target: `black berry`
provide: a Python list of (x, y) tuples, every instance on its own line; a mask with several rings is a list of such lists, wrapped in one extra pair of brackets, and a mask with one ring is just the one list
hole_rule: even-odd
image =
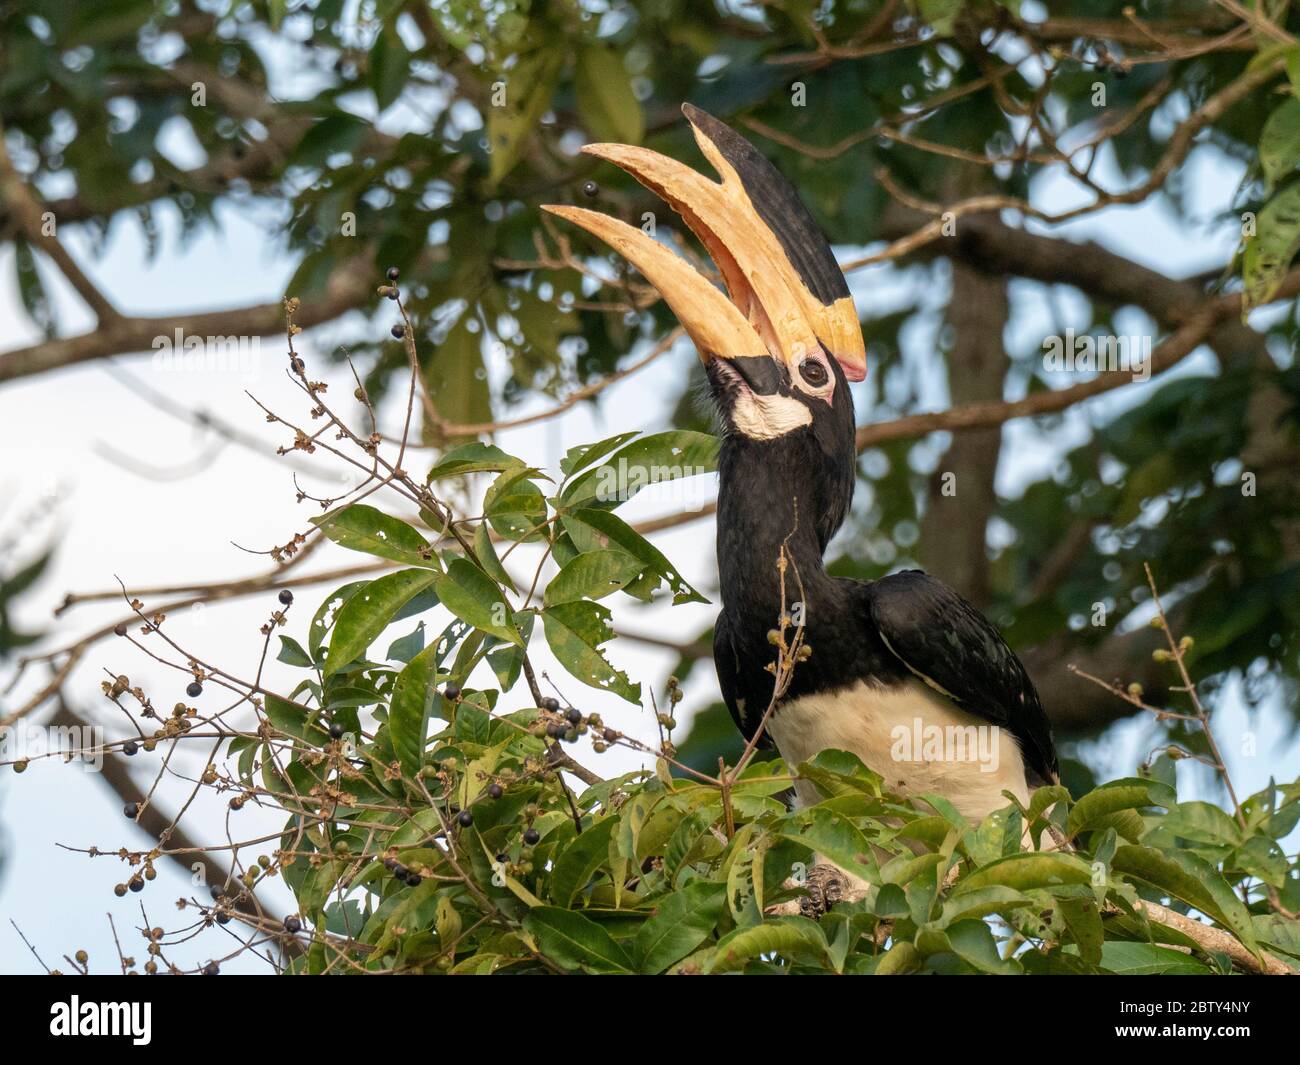
[(215, 918), (216, 922), (220, 925), (227, 925), (231, 919), (230, 914), (224, 911), (216, 913)]
[(443, 692), (444, 698), (450, 701), (456, 701), (460, 699), (462, 692), (461, 687), (453, 682), (448, 682), (444, 687)]
[(546, 735), (550, 738), (555, 739), (560, 737), (564, 731), (559, 724), (551, 723), (546, 726)]
[(127, 634), (127, 627), (125, 623), (118, 623), (113, 630), (115, 635), (122, 637)]
[(457, 816), (457, 822), (463, 827), (467, 828), (472, 826), (474, 822), (472, 813), (468, 810), (462, 810)]
[(288, 589), (284, 589), (279, 592), (278, 599), (280, 603), (286, 606), (292, 604), (294, 597), (292, 592)]
[(523, 834), (524, 843), (530, 846), (535, 845), (540, 839), (540, 833), (535, 828), (529, 827)]
[(565, 716), (570, 723), (576, 725), (581, 723), (582, 717), (581, 711), (571, 706), (566, 712)]
[(505, 791), (499, 783), (494, 782), (488, 786), (487, 792), (490, 798), (495, 799), (500, 799)]
[(129, 889), (133, 892), (138, 892), (142, 891), (145, 885), (144, 879), (141, 876), (137, 875), (132, 877), (128, 883)]
[(411, 887), (418, 887), (422, 881), (422, 876), (419, 874), (411, 871), (406, 878), (407, 885)]
[(198, 698), (202, 693), (202, 685), (196, 681), (190, 683), (186, 689), (187, 696), (191, 698)]
[(122, 752), (124, 755), (129, 757), (137, 754), (139, 749), (138, 744), (134, 741), (126, 741), (122, 747)]
[(401, 339), (405, 334), (405, 328), (403, 323), (395, 323), (391, 328), (391, 334), (396, 339)]
[(582, 187), (582, 192), (587, 198), (592, 199), (599, 195), (600, 190), (598, 184), (594, 181), (586, 181)]
[(558, 712), (560, 708), (558, 700), (552, 697), (546, 697), (541, 700), (540, 705), (542, 709), (552, 712)]
[(296, 934), (300, 932), (302, 927), (300, 919), (295, 916), (289, 916), (284, 919), (284, 929), (291, 934)]
[(400, 275), (400, 270), (396, 267), (389, 267), (386, 272), (387, 279), (391, 281), (397, 281)]
[(613, 743), (618, 739), (619, 733), (615, 730), (611, 728), (607, 728), (603, 730), (602, 737), (606, 742)]
[(139, 812), (139, 803), (131, 802), (124, 805), (123, 810), (124, 816), (129, 819), (135, 820)]
[(336, 740), (341, 739), (345, 734), (345, 727), (339, 722), (332, 722), (329, 726), (329, 733), (332, 738)]

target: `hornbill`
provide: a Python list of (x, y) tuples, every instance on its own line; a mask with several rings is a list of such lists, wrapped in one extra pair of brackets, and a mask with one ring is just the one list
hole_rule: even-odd
[[(599, 237), (633, 263), (667, 301), (698, 349), (724, 432), (719, 459), (717, 547), (722, 607), (715, 629), (714, 660), (723, 697), (733, 719), (748, 739), (762, 726), (791, 768), (831, 747), (854, 753), (898, 794), (940, 794), (972, 821), (1007, 805), (1004, 789), (1026, 804), (1032, 787), (1059, 779), (1051, 729), (1031, 680), (996, 628), (956, 592), (921, 571), (909, 570), (871, 581), (833, 578), (824, 569), (823, 553), (849, 511), (855, 483), (855, 412), (848, 383), (866, 378), (865, 344), (847, 283), (824, 236), (791, 185), (750, 143), (716, 118), (689, 104), (683, 107), (699, 148), (722, 180), (712, 181), (674, 159), (637, 146), (590, 144), (583, 151), (621, 167), (669, 204), (699, 238), (720, 272), (730, 300), (689, 264), (644, 232), (603, 214), (566, 205), (545, 208)], [(800, 608), (809, 657), (801, 662), (769, 715), (774, 689), (772, 632), (782, 614)], [(958, 757), (961, 740), (980, 736), (988, 757)], [(800, 803), (817, 800), (808, 781), (794, 785)], [(785, 548), (785, 574), (776, 562)]]

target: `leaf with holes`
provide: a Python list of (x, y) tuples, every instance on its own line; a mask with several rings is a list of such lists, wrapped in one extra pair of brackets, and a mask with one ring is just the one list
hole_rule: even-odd
[(438, 568), (438, 562), (425, 538), (409, 524), (365, 504), (354, 504), (310, 520), (332, 541), (346, 548), (409, 565)]
[(408, 602), (435, 583), (439, 574), (430, 570), (406, 569), (377, 578), (351, 596), (341, 608), (334, 626), (324, 671), (327, 677), (360, 657)]
[(556, 657), (572, 675), (584, 683), (599, 690), (610, 691), (635, 704), (640, 704), (640, 684), (632, 684), (626, 674), (611, 665), (599, 646), (614, 636), (609, 622), (610, 612), (599, 604), (585, 600), (548, 606), (542, 613), (544, 630), (548, 644)]
[(483, 571), (465, 559), (454, 559), (448, 564), (446, 574), (438, 578), (435, 587), (442, 602), (457, 617), (478, 629), (516, 645), (522, 645), (522, 638), (512, 623), (512, 614), (499, 589)]
[(1278, 191), (1260, 211), (1256, 224), (1256, 233), (1247, 239), (1243, 256), (1242, 270), (1244, 286), (1242, 309), (1243, 316), (1255, 308), (1271, 301), (1300, 245), (1300, 181)]

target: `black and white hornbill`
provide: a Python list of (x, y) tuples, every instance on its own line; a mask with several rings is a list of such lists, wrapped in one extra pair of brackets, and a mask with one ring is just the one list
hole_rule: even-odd
[[(1007, 805), (1004, 789), (1026, 802), (1033, 786), (1057, 780), (1058, 766), (1050, 726), (1026, 670), (990, 622), (945, 584), (914, 569), (871, 581), (832, 578), (823, 567), (823, 552), (847, 515), (855, 486), (854, 409), (848, 383), (866, 377), (865, 347), (850, 291), (827, 242), (792, 186), (747, 140), (702, 110), (684, 106), (697, 143), (722, 180), (711, 181), (680, 162), (640, 147), (593, 144), (583, 150), (622, 168), (666, 201), (698, 236), (719, 270), (730, 300), (689, 264), (642, 231), (598, 212), (559, 205), (547, 209), (598, 236), (637, 266), (672, 308), (699, 351), (724, 430), (719, 463), (717, 547), (722, 603), (713, 646), (722, 696), (741, 731), (752, 737), (772, 700), (774, 648), (768, 638), (783, 610), (782, 581), (776, 562), (783, 544), (800, 588), (787, 573), (785, 607), (800, 598), (809, 659), (798, 664), (765, 729), (791, 767), (830, 747), (854, 752), (897, 793), (940, 794), (971, 820)], [(973, 757), (959, 736), (987, 739), (986, 757)], [(951, 742), (928, 743), (937, 736), (956, 740), (967, 754), (960, 758)], [(800, 802), (812, 799), (806, 784), (795, 784)]]

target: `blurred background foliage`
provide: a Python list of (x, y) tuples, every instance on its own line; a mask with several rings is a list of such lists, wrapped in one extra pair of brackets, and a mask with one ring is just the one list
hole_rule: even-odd
[[(601, 379), (674, 326), (672, 315), (605, 250), (545, 225), (542, 202), (590, 203), (634, 222), (649, 212), (688, 247), (664, 206), (628, 178), (576, 153), (590, 139), (638, 142), (699, 165), (680, 107), (688, 99), (744, 131), (791, 179), (846, 261), (929, 221), (925, 208), (981, 193), (1037, 200), (1069, 168), (1042, 138), (1068, 145), (1100, 136), (1098, 180), (1117, 189), (1142, 186), (1178, 226), (1203, 230), (1268, 208), (1292, 187), (1299, 127), (1285, 75), (1242, 94), (1207, 121), (1197, 143), (1238, 186), (1216, 190), (1210, 218), (1182, 160), (1160, 172), (1182, 121), (1266, 60), (1292, 60), (1300, 16), (1280, 3), (1270, 34), (1214, 4), (1177, 0), (1060, 0), (1049, 5), (1011, 0), (772, 0), (768, 2), (521, 0), (278, 0), (255, 2), (12, 0), (0, 7), (0, 121), (13, 166), (59, 221), (102, 243), (116, 227), (138, 227), (157, 251), (159, 205), (173, 204), (187, 235), (222, 224), (219, 208), (271, 210), (299, 267), (287, 289), (307, 306), (335, 297), (326, 329), (338, 357), (356, 359), (374, 396), (400, 380), (402, 352), (375, 340), (373, 283), (389, 265), (400, 267), (442, 424), (425, 424), (426, 443), (448, 442), (542, 394), (558, 398)], [(1148, 600), (1141, 564), (1150, 562), (1183, 630), (1196, 634), (1193, 664), (1209, 695), (1235, 677), (1252, 703), (1278, 693), (1294, 708), (1300, 579), (1294, 302), (1244, 325), (1220, 326), (1198, 371), (1132, 388), (1132, 401), (1068, 434), (1065, 413), (1040, 417), (1027, 437), (1053, 458), (1006, 495), (995, 490), (995, 470), (1013, 460), (1000, 429), (894, 440), (863, 452), (855, 513), (834, 547), (836, 573), (870, 577), (920, 562), (984, 607), (1026, 657), (1065, 738), (1092, 736), (1133, 709), (1063, 671), (1074, 660), (1106, 678), (1140, 681), (1157, 701), (1170, 678), (1136, 623)], [(993, 402), (1062, 385), (1042, 367), (1040, 336), (1015, 327), (1019, 310), (1048, 303), (1056, 332), (1166, 335), (1201, 301), (1240, 286), (1237, 256), (1190, 278), (1176, 261), (1157, 271), (1004, 212), (960, 217), (955, 240), (934, 240), (870, 268), (871, 284), (895, 294), (864, 322), (872, 364), (859, 420), (877, 422), (936, 406), (935, 379), (951, 402)], [(58, 332), (27, 235), (0, 206), (0, 235), (15, 245), (19, 287), (32, 321), (51, 337)], [(738, 739), (718, 707), (699, 716), (681, 754), (705, 768), (735, 754)], [(1300, 226), (1276, 210), (1270, 233), (1286, 269)], [(708, 428), (685, 383), (675, 425)], [(955, 501), (937, 490), (944, 469), (965, 478)], [(684, 681), (709, 641), (683, 643)], [(1067, 287), (1069, 314), (1054, 300)]]

